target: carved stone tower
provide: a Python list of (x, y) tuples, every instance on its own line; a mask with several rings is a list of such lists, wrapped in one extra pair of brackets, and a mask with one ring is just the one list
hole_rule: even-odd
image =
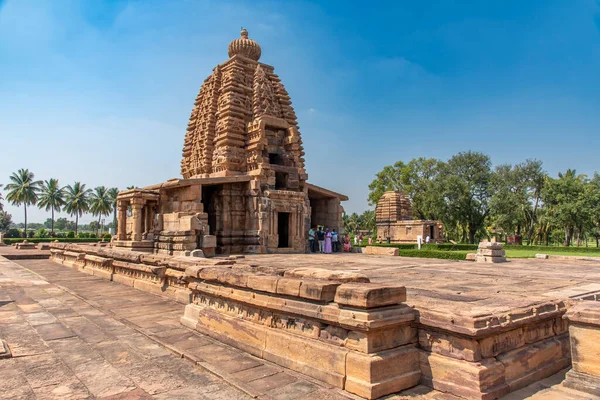
[[(229, 59), (214, 68), (212, 74), (205, 79), (195, 100), (184, 141), (181, 165), (182, 179), (176, 179), (160, 184), (124, 192), (119, 195), (119, 246), (172, 254), (187, 254), (196, 249), (202, 249), (207, 255), (211, 246), (219, 253), (303, 252), (307, 247), (307, 232), (311, 224), (325, 225), (333, 229), (341, 229), (342, 201), (348, 197), (307, 183), (304, 161), (304, 151), (295, 113), (288, 94), (272, 66), (259, 62), (262, 51), (259, 45), (248, 37), (248, 32), (242, 28), (241, 36), (230, 43), (228, 49)], [(126, 215), (129, 208), (134, 211), (130, 218)]]

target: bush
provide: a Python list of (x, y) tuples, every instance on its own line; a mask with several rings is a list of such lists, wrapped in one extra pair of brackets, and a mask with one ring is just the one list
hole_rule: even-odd
[(65, 233), (59, 232), (55, 234), (55, 237), (58, 238), (65, 238), (67, 237)]
[[(479, 244), (447, 244), (422, 244), (422, 250), (447, 251), (458, 251), (477, 250)], [(384, 243), (378, 244), (374, 243), (373, 246), (390, 247), (397, 248), (401, 250), (418, 250), (418, 244), (404, 243), (399, 244), (397, 243)]]
[(90, 238), (90, 234), (85, 232), (79, 232), (77, 236), (79, 238)]
[(571, 252), (575, 252), (579, 253), (583, 252), (588, 253), (600, 253), (600, 248), (594, 247), (580, 247), (572, 246), (568, 247), (560, 246), (538, 246), (516, 245), (507, 245), (503, 247), (506, 250), (527, 250), (536, 251), (540, 253), (544, 253), (545, 251), (562, 252), (568, 253)]
[(110, 233), (106, 233), (103, 237), (104, 240), (109, 241), (110, 241), (112, 237)]
[(75, 234), (74, 231), (70, 231), (68, 232), (66, 237), (69, 238), (75, 238)]
[[(33, 238), (28, 240), (29, 242), (34, 243), (43, 243), (54, 242), (56, 239), (60, 242), (71, 243), (95, 243), (101, 241), (101, 239), (95, 238), (96, 239), (88, 238)], [(20, 243), (24, 240), (21, 238), (6, 238), (2, 241), (6, 244), (9, 245), (17, 243)]]
[(29, 230), (27, 233), (27, 237), (29, 238), (33, 238), (35, 236), (35, 232), (33, 230)]
[(89, 238), (96, 238), (97, 237), (95, 233), (90, 233), (89, 236)]
[(7, 232), (4, 237), (7, 238), (21, 238), (21, 234), (20, 230), (15, 228), (10, 228), (12, 229), (8, 229)]
[(399, 250), (399, 256), (407, 257), (430, 258), (442, 259), (453, 260), (465, 260), (466, 258), (467, 251), (429, 250), (417, 250)]
[(39, 228), (35, 233), (34, 237), (39, 238), (45, 238), (49, 236), (48, 233), (45, 228)]

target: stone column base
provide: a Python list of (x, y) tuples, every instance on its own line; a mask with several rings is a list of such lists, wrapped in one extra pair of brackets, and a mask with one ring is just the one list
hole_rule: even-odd
[(573, 389), (588, 393), (596, 396), (600, 396), (600, 378), (571, 370), (567, 372), (565, 381), (563, 383), (564, 386)]

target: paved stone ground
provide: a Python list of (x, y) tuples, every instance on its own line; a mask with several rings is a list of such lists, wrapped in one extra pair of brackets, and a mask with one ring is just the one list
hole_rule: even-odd
[[(0, 337), (9, 343), (15, 358), (0, 360), (0, 399), (58, 398), (63, 399), (95, 398), (118, 399), (187, 399), (240, 399), (253, 397), (263, 399), (343, 400), (356, 397), (297, 373), (256, 358), (181, 326), (179, 322), (184, 306), (173, 301), (64, 267), (46, 260), (18, 260), (19, 265), (0, 257)], [(529, 399), (565, 399), (580, 400), (593, 398), (561, 387), (564, 372), (509, 395), (506, 400)], [(385, 397), (389, 400), (456, 400), (452, 396), (419, 386), (402, 393)], [(312, 256), (298, 256), (304, 260), (313, 260)]]
[(0, 399), (60, 398), (65, 399), (105, 398), (110, 399), (241, 399), (255, 397), (267, 399), (348, 399), (340, 391), (283, 368), (253, 357), (180, 326), (179, 321), (185, 306), (170, 300), (66, 268), (46, 260), (19, 260), (20, 265), (0, 257), (0, 336), (10, 345), (14, 358), (0, 360)]
[(269, 266), (304, 267), (350, 270), (363, 273), (369, 277), (372, 282), (404, 285), (407, 289), (407, 304), (415, 306), (420, 309), (431, 309), (453, 315), (474, 316), (503, 312), (520, 307), (526, 307), (535, 302), (542, 302), (557, 299), (564, 299), (587, 293), (600, 292), (600, 261), (517, 259), (512, 259), (505, 263), (493, 264), (446, 260), (340, 253), (333, 254), (247, 255), (245, 262)]

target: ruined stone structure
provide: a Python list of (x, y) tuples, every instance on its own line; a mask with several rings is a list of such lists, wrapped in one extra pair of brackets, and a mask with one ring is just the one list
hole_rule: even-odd
[(248, 37), (247, 30), (242, 30), (240, 37), (229, 44), (229, 60), (217, 66), (202, 85), (193, 107), (185, 136), (181, 166), (182, 179), (176, 179), (141, 189), (133, 189), (120, 193), (118, 199), (118, 230), (116, 246), (137, 250), (176, 255), (190, 254), (194, 249), (201, 249), (205, 255), (222, 253), (304, 252), (307, 245), (307, 231), (312, 223), (340, 230), (342, 209), (340, 202), (348, 197), (308, 183), (304, 163), (304, 151), (297, 121), (289, 96), (273, 67), (258, 61), (261, 55), (261, 47)]
[(377, 236), (386, 242), (387, 238), (392, 243), (416, 243), (418, 236), (422, 236), (423, 243), (428, 235), (431, 243), (438, 243), (443, 242), (443, 227), (442, 223), (438, 221), (422, 220), (413, 220), (412, 207), (409, 198), (400, 191), (390, 191), (384, 193), (377, 204), (376, 209)]

